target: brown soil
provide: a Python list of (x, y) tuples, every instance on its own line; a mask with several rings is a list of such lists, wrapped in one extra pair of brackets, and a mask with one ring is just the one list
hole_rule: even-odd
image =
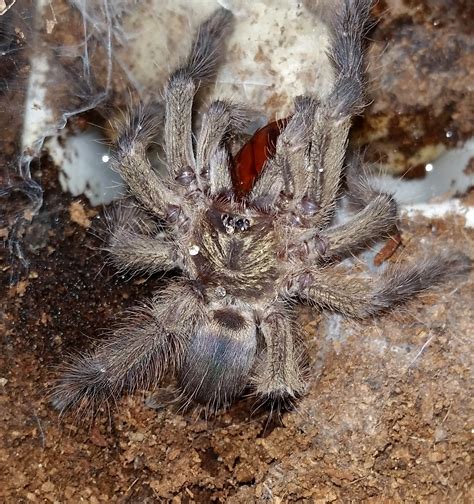
[[(24, 240), (31, 261), (29, 277), (8, 288), (8, 270), (4, 270), (6, 301), (0, 361), (1, 461), (0, 500), (8, 503), (31, 502), (227, 502), (231, 503), (264, 502), (472, 502), (471, 470), (472, 396), (471, 358), (473, 278), (442, 287), (381, 318), (356, 323), (333, 316), (301, 311), (315, 378), (295, 412), (284, 414), (280, 423), (270, 422), (264, 413), (252, 414), (253, 401), (243, 398), (228, 411), (208, 421), (167, 408), (151, 409), (150, 392), (123, 398), (115, 411), (103, 413), (94, 424), (69, 417), (61, 419), (48, 403), (47, 390), (56, 374), (55, 368), (72, 351), (91, 347), (91, 338), (99, 338), (103, 329), (109, 327), (123, 309), (149, 294), (160, 285), (160, 278), (126, 280), (106, 265), (95, 230), (100, 229), (101, 211), (60, 192), (55, 169), (45, 164), (34, 174), (46, 191), (43, 208), (27, 230)], [(390, 260), (407, 260), (421, 250), (430, 252), (433, 248), (458, 247), (473, 255), (474, 232), (463, 227), (463, 217), (440, 220), (420, 219), (402, 224), (403, 245)]]
[[(45, 159), (33, 175), (45, 191), (43, 205), (38, 215), (24, 226), (23, 250), (30, 261), (28, 276), (10, 287), (14, 267), (1, 263), (2, 283), (0, 378), (0, 500), (7, 503), (190, 502), (271, 503), (295, 502), (321, 503), (340, 502), (405, 503), (474, 502), (472, 479), (472, 356), (474, 276), (430, 292), (386, 316), (356, 323), (331, 315), (301, 310), (314, 377), (308, 392), (294, 412), (284, 414), (280, 423), (270, 422), (264, 412), (252, 414), (253, 400), (244, 398), (227, 411), (208, 421), (175, 411), (172, 407), (154, 409), (150, 391), (124, 398), (113, 412), (104, 412), (94, 423), (73, 417), (60, 418), (48, 403), (47, 394), (60, 365), (71, 352), (85, 349), (117, 320), (123, 310), (151, 294), (162, 283), (161, 277), (127, 279), (105, 264), (101, 248), (102, 208), (91, 208), (86, 201), (61, 193), (55, 168)], [(361, 143), (374, 142), (370, 154), (377, 158), (391, 152), (401, 153), (403, 170), (419, 148), (440, 142), (452, 146), (472, 132), (472, 107), (468, 107), (468, 69), (473, 55), (468, 22), (462, 16), (446, 17), (440, 8), (453, 2), (438, 0), (429, 12), (408, 2), (379, 2), (381, 10), (390, 8), (372, 35), (377, 42), (373, 67), (385, 70), (374, 88), (374, 101), (360, 130)], [(408, 260), (418, 253), (449, 247), (459, 248), (474, 257), (474, 231), (464, 228), (464, 219), (460, 216), (441, 220), (420, 218), (401, 225), (403, 244), (389, 260)], [(20, 119), (3, 113), (1, 165), (15, 161)], [(22, 103), (25, 85), (9, 86), (2, 102)], [(440, 47), (454, 48), (441, 58), (451, 69), (433, 67)], [(22, 208), (15, 192), (2, 211)], [(27, 58), (10, 78), (23, 82)], [(1, 220), (0, 238), (8, 235), (10, 219)], [(67, 36), (59, 28), (51, 34), (52, 43)], [(0, 71), (9, 71), (13, 61), (7, 58)], [(10, 175), (1, 174), (0, 186), (10, 182)], [(474, 206), (474, 191), (464, 201)], [(384, 132), (373, 139), (374, 130)]]

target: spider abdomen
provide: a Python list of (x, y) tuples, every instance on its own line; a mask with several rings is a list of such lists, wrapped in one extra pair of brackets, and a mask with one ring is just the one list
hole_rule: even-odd
[(251, 312), (223, 306), (210, 313), (210, 318), (195, 329), (185, 355), (179, 375), (180, 386), (186, 398), (202, 404), (215, 407), (230, 403), (242, 390), (247, 384), (249, 374), (254, 363), (257, 347), (256, 327)]

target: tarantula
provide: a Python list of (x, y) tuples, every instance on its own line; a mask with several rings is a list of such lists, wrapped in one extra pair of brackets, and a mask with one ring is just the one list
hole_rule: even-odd
[[(361, 208), (347, 223), (333, 225), (352, 116), (364, 107), (363, 38), (372, 0), (343, 0), (334, 21), (330, 56), (336, 77), (332, 92), (322, 100), (308, 95), (296, 99), (292, 116), (263, 130), (263, 148), (255, 149), (262, 131), (236, 155), (231, 155), (231, 143), (248, 125), (246, 108), (223, 100), (212, 101), (202, 120), (201, 130), (195, 142), (192, 129), (193, 100), (198, 87), (214, 76), (224, 34), (230, 30), (231, 13), (219, 9), (201, 26), (185, 64), (170, 76), (164, 91), (164, 147), (167, 169), (166, 176), (159, 175), (151, 166), (146, 149), (160, 130), (160, 116), (143, 105), (131, 112), (116, 141), (114, 165), (127, 184), (134, 207), (121, 213), (112, 230), (107, 248), (118, 268), (145, 273), (180, 270), (152, 300), (134, 310), (126, 325), (116, 330), (111, 338), (89, 354), (79, 356), (67, 366), (54, 391), (54, 404), (60, 410), (87, 405), (93, 408), (123, 392), (157, 385), (167, 371), (176, 373), (179, 390), (186, 401), (200, 403), (212, 408), (228, 406), (244, 389), (250, 389), (261, 399), (284, 405), (304, 393), (307, 385), (307, 367), (299, 328), (295, 322), (292, 307), (295, 301), (306, 302), (356, 318), (369, 317), (408, 299), (426, 288), (469, 270), (469, 259), (457, 252), (443, 253), (403, 266), (395, 263), (373, 278), (358, 276), (337, 262), (376, 239), (388, 235), (397, 223), (397, 205), (391, 195), (373, 189), (363, 176), (350, 171), (347, 181), (349, 195)], [(243, 158), (258, 153), (261, 163), (245, 165)]]

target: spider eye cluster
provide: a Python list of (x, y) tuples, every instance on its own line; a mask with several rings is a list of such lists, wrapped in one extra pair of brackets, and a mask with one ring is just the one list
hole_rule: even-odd
[(191, 183), (195, 181), (196, 178), (194, 172), (189, 168), (184, 170), (181, 173), (175, 177), (175, 179), (178, 183), (179, 184), (183, 186), (187, 186), (191, 185)]
[(221, 220), (227, 234), (232, 234), (237, 231), (238, 232), (242, 232), (247, 230), (251, 227), (251, 222), (248, 218), (226, 214), (221, 214)]

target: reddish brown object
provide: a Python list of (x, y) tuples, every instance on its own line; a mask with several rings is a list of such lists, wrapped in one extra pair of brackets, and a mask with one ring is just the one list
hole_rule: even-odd
[(402, 243), (401, 233), (397, 232), (397, 233), (390, 237), (389, 239), (382, 248), (376, 255), (374, 259), (374, 265), (379, 266), (393, 255), (397, 249)]
[(288, 122), (288, 119), (282, 119), (270, 123), (255, 132), (248, 142), (243, 146), (234, 158), (232, 178), (235, 192), (238, 197), (242, 197), (250, 192), (257, 177), (261, 172), (266, 161), (275, 154), (276, 141), (279, 135)]

